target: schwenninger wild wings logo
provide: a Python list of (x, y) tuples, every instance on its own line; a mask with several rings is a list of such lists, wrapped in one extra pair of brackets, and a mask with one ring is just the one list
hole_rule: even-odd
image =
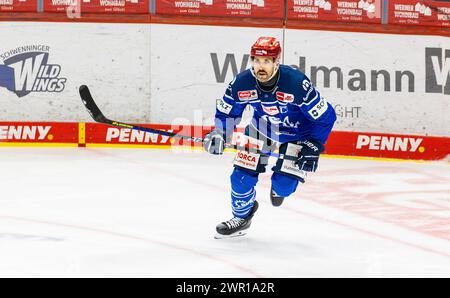
[(60, 77), (61, 71), (61, 66), (56, 64), (49, 64), (49, 53), (50, 47), (43, 45), (32, 45), (30, 46), (23, 46), (6, 52), (0, 55), (3, 60), (4, 65), (0, 64), (0, 87), (3, 87), (15, 93), (20, 98), (25, 96), (33, 92), (63, 92), (67, 79)]

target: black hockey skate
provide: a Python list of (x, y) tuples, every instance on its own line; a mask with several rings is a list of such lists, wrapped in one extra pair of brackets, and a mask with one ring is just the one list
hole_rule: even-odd
[(250, 227), (252, 218), (257, 210), (259, 205), (257, 201), (255, 201), (251, 211), (249, 215), (245, 218), (241, 218), (235, 217), (225, 222), (220, 223), (216, 228), (217, 233), (214, 239), (219, 239), (235, 237), (246, 235), (249, 227)]
[(276, 194), (274, 190), (271, 187), (270, 193), (270, 197), (272, 205), (276, 207), (281, 206), (285, 198)]

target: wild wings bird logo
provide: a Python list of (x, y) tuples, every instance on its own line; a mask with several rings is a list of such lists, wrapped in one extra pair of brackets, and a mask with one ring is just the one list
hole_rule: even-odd
[(9, 51), (0, 55), (4, 62), (4, 66), (0, 64), (0, 87), (3, 87), (15, 93), (20, 98), (25, 96), (33, 92), (63, 92), (67, 79), (60, 77), (61, 71), (61, 66), (56, 64), (49, 64), (49, 46), (24, 46)]

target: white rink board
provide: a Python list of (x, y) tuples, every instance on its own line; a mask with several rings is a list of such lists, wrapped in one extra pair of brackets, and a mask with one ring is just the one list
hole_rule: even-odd
[[(78, 92), (78, 86), (85, 84), (89, 85), (100, 106), (109, 117), (123, 120), (148, 122), (149, 118), (150, 79), (149, 74), (150, 26), (140, 24), (55, 23), (42, 23), (0, 22), (0, 55), (22, 46), (33, 45), (44, 45), (50, 47), (48, 64), (57, 64), (61, 66), (61, 77), (67, 78), (65, 89), (60, 93), (41, 92), (31, 93), (21, 98), (4, 88), (0, 88), (0, 112), (2, 121), (92, 121), (82, 104)], [(4, 60), (0, 58), (0, 65), (4, 64)]]
[[(331, 73), (330, 86), (324, 87), (324, 75), (319, 71), (317, 77), (317, 87), (326, 98), (337, 108), (338, 121), (334, 129), (342, 131), (362, 131), (373, 132), (422, 134), (448, 136), (450, 120), (445, 116), (450, 113), (449, 94), (425, 93), (425, 47), (450, 49), (450, 40), (443, 37), (414, 36), (298, 30), (286, 30), (284, 64), (300, 66), (299, 60), (302, 55), (305, 59), (307, 76), (311, 76), (311, 66), (339, 67), (343, 73), (342, 89), (337, 88), (337, 74)], [(215, 99), (221, 97), (227, 85), (233, 78), (231, 64), (225, 64), (227, 54), (232, 54), (235, 60), (235, 65), (240, 69), (244, 55), (248, 53), (250, 45), (260, 35), (272, 35), (280, 37), (282, 31), (274, 29), (169, 25), (152, 25), (152, 121), (156, 123), (167, 123), (179, 117), (187, 118), (190, 123), (199, 124), (198, 119), (207, 120), (213, 116)], [(355, 68), (365, 72), (366, 91), (352, 91), (347, 88), (349, 80), (355, 77), (348, 74)], [(372, 91), (371, 70), (379, 71), (384, 69), (390, 76), (390, 91), (386, 91), (382, 75), (376, 82), (377, 91)], [(396, 71), (408, 71), (413, 75), (411, 86), (406, 75), (396, 82)], [(229, 67), (223, 83), (217, 81), (217, 69), (221, 75), (227, 69), (224, 65)], [(173, 49), (186, 44), (192, 45), (174, 53)], [(211, 52), (217, 55), (216, 68), (211, 57)], [(437, 73), (445, 78), (446, 73)], [(169, 65), (161, 61), (170, 61)], [(446, 68), (436, 70), (444, 72)]]
[[(311, 76), (311, 66), (340, 67), (343, 74), (343, 80), (342, 89), (337, 87), (337, 74), (332, 72), (329, 89), (324, 87), (324, 78), (322, 72), (318, 73), (317, 87), (330, 102), (348, 107), (361, 107), (359, 111), (359, 117), (350, 118), (340, 117), (336, 125), (336, 130), (396, 133), (407, 133), (449, 136), (450, 121), (448, 117), (450, 113), (450, 94), (426, 93), (426, 84), (431, 84), (430, 77), (426, 81), (426, 65), (425, 48), (436, 48), (450, 50), (450, 38), (431, 36), (399, 35), (297, 30), (286, 30), (285, 64), (299, 65), (300, 56), (305, 57), (306, 75)], [(354, 69), (361, 69), (366, 75), (366, 91), (351, 91), (348, 87), (348, 81), (358, 75), (348, 75)], [(371, 70), (386, 70), (390, 75), (390, 91), (385, 91), (382, 75), (378, 82), (378, 91), (371, 91)], [(406, 75), (402, 82), (402, 91), (396, 91), (395, 71), (410, 71), (414, 76), (414, 92), (408, 92), (408, 80)], [(445, 74), (445, 69), (435, 69), (438, 76), (446, 76), (450, 87), (450, 73)], [(450, 58), (448, 56), (446, 68), (450, 71)]]
[[(250, 67), (248, 57), (249, 47), (261, 35), (274, 36), (283, 41), (283, 30), (275, 28), (226, 27), (214, 26), (151, 24), (120, 24), (18, 23), (0, 23), (0, 55), (21, 46), (32, 45), (44, 45), (50, 47), (48, 64), (61, 65), (61, 77), (68, 78), (62, 93), (39, 92), (31, 93), (21, 98), (0, 86), (0, 112), (2, 121), (92, 121), (80, 101), (77, 90), (80, 85), (88, 83), (98, 104), (108, 117), (120, 121), (142, 123), (160, 123), (211, 124), (215, 108), (215, 100), (221, 97), (227, 85), (240, 70)], [(426, 63), (425, 48), (450, 49), (450, 39), (442, 37), (334, 32), (287, 29), (284, 42), (284, 64), (300, 66), (300, 56), (304, 59), (306, 74), (312, 76), (311, 67), (338, 67), (342, 72), (343, 89), (337, 88), (337, 74), (331, 71), (330, 86), (326, 86), (322, 72), (318, 71), (316, 87), (337, 108), (338, 120), (334, 130), (343, 131), (357, 131), (445, 136), (449, 135), (450, 120), (445, 116), (450, 114), (449, 94), (427, 93), (425, 89)], [(434, 57), (436, 75), (450, 88), (450, 58)], [(376, 81), (378, 91), (372, 91), (371, 70), (384, 70), (390, 74), (390, 91), (384, 91), (385, 86), (381, 78)], [(408, 92), (407, 76), (402, 81), (402, 90), (396, 92), (395, 71), (408, 71), (414, 75), (414, 92)], [(348, 87), (349, 80), (357, 76), (348, 74), (356, 69), (365, 74), (366, 90), (351, 91)], [(0, 66), (4, 63), (0, 57)]]
[[(263, 35), (276, 37), (282, 41), (283, 30), (274, 28), (223, 27), (217, 26), (168, 25), (152, 24), (151, 34), (152, 38), (151, 48), (152, 82), (152, 107), (151, 118), (154, 123), (168, 123), (179, 118), (183, 118), (191, 124), (198, 124), (203, 121), (207, 124), (212, 124), (215, 110), (215, 100), (221, 98), (228, 84), (234, 77), (230, 63), (222, 82), (217, 82), (213, 61), (211, 54), (216, 55), (220, 75), (224, 74), (224, 64), (227, 54), (233, 54), (236, 62), (237, 70), (240, 71), (244, 55), (249, 53), (250, 47), (258, 37)], [(250, 67), (249, 59), (244, 68)]]

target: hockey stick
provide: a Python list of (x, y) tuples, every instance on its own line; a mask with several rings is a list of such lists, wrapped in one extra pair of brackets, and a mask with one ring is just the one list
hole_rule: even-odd
[(98, 107), (93, 98), (88, 87), (83, 84), (79, 89), (79, 91), (82, 101), (92, 118), (97, 122), (114, 126), (136, 130), (141, 131), (158, 134), (171, 137), (175, 137), (202, 143), (203, 139), (198, 137), (186, 136), (161, 130), (158, 130), (144, 127), (111, 120), (105, 117), (101, 111)]
[[(181, 135), (179, 134), (140, 126), (111, 120), (105, 117), (95, 102), (91, 94), (89, 89), (86, 85), (82, 85), (79, 89), (80, 96), (84, 105), (93, 119), (97, 122), (114, 126), (124, 128), (152, 133), (177, 138), (183, 139), (200, 143), (204, 143), (204, 139), (198, 137)], [(262, 151), (258, 149), (252, 149), (252, 152), (263, 155), (290, 160), (296, 160), (296, 157), (290, 156), (280, 155), (272, 152), (268, 152)], [(231, 144), (225, 144), (225, 148), (228, 148), (240, 150), (248, 150), (248, 148)]]

